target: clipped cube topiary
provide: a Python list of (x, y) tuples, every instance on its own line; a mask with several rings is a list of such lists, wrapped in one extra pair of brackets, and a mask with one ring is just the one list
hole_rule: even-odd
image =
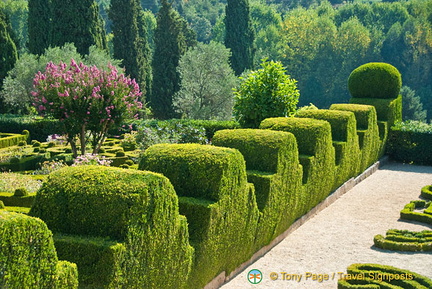
[(360, 66), (352, 71), (348, 79), (348, 89), (353, 98), (389, 98), (393, 99), (398, 97), (402, 84), (402, 80), (400, 72), (395, 67), (387, 63), (371, 62)]

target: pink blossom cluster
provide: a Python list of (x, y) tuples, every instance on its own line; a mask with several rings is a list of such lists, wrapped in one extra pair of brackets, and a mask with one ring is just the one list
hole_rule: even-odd
[(73, 160), (73, 162), (72, 166), (91, 165), (109, 166), (113, 162), (110, 160), (105, 158), (105, 156), (100, 156), (96, 154), (91, 154), (90, 153), (83, 155), (79, 156)]
[(141, 93), (138, 85), (135, 80), (125, 76), (122, 72), (120, 75), (114, 66), (109, 65), (109, 71), (104, 71), (99, 69), (95, 66), (87, 66), (82, 63), (77, 64), (72, 58), (69, 66), (62, 62), (58, 65), (51, 62), (46, 65), (45, 72), (38, 72), (35, 76), (33, 83), (35, 89), (32, 93), (34, 100), (33, 104), (41, 114), (49, 114), (63, 121), (68, 121), (82, 123), (92, 125), (109, 124), (113, 123), (126, 116), (133, 116), (137, 109), (143, 108), (140, 99)]

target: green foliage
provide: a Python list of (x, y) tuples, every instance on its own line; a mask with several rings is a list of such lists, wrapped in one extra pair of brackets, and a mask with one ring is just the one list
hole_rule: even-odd
[(205, 128), (199, 124), (195, 124), (194, 122), (186, 120), (181, 120), (171, 119), (173, 120), (161, 121), (154, 120), (146, 121), (141, 121), (137, 122), (136, 142), (142, 149), (146, 149), (152, 145), (162, 143), (197, 143), (202, 144), (206, 143)]
[(142, 9), (139, 0), (130, 0), (126, 1), (120, 0), (112, 0), (110, 5), (109, 16), (112, 21), (112, 29), (114, 36), (113, 42), (114, 46), (114, 57), (117, 59), (122, 59), (122, 63), (125, 67), (127, 73), (139, 83), (143, 96), (142, 100), (145, 101), (145, 95), (149, 93), (151, 81), (151, 54), (147, 36), (147, 28)]
[(237, 80), (229, 64), (229, 58), (230, 54), (229, 50), (219, 43), (213, 42), (209, 44), (200, 43), (194, 48), (189, 50), (180, 58), (179, 65), (177, 69), (180, 75), (181, 83), (180, 90), (174, 95), (173, 104), (176, 109), (183, 117), (195, 119), (232, 119), (232, 114), (233, 98), (232, 89), (236, 86)]
[[(62, 46), (68, 43), (74, 43), (78, 52), (82, 55), (88, 54), (90, 46), (94, 45), (101, 49), (107, 49), (107, 40), (103, 21), (99, 13), (99, 8), (97, 4), (94, 0), (82, 0), (73, 2), (58, 0), (51, 0), (51, 20), (49, 41), (50, 47)], [(48, 4), (45, 9), (49, 9)]]
[(405, 205), (404, 209), (402, 209), (400, 213), (401, 219), (410, 220), (421, 222), (428, 224), (432, 224), (432, 201), (416, 200), (417, 201), (412, 201), (406, 205)]
[(4, 148), (16, 145), (20, 145), (21, 143), (21, 146), (27, 144), (24, 142), (28, 139), (28, 135), (16, 134), (12, 134), (0, 133), (0, 148)]
[(419, 96), (416, 95), (416, 92), (407, 86), (402, 86), (400, 93), (402, 96), (402, 115), (404, 121), (409, 120), (419, 121), (426, 122), (427, 111), (423, 109), (423, 105)]
[(29, 9), (28, 8), (27, 0), (4, 0), (0, 2), (0, 10), (3, 10), (6, 15), (8, 15), (11, 27), (10, 35), (16, 45), (17, 49), (20, 54), (26, 51), (26, 47), (28, 40), (28, 28), (27, 21)]
[(389, 138), (387, 152), (394, 160), (411, 163), (412, 162), (419, 164), (430, 165), (432, 164), (432, 149), (430, 145), (432, 141), (432, 125), (416, 121), (398, 122), (391, 128)]
[(0, 49), (1, 53), (0, 62), (0, 91), (3, 87), (4, 79), (9, 71), (13, 68), (18, 58), (17, 49), (16, 45), (14, 41), (11, 36), (12, 31), (9, 20), (7, 16), (0, 7)]
[(428, 199), (432, 201), (432, 186), (426, 186), (422, 188), (421, 192), (421, 196), (424, 198)]
[(245, 158), (248, 178), (248, 181), (254, 184), (257, 205), (261, 213), (256, 234), (255, 245), (255, 251), (266, 245), (272, 240), (287, 229), (294, 221), (299, 214), (298, 209), (298, 204), (300, 200), (302, 170), (298, 158), (298, 153), (296, 141), (294, 135), (289, 133), (283, 132), (264, 130), (248, 129), (238, 129), (234, 130), (224, 130), (216, 132), (213, 141), (214, 145), (238, 149)]
[(51, 7), (52, 0), (28, 0), (28, 48), (30, 53), (37, 55), (42, 55), (47, 48), (48, 48), (50, 44), (49, 35), (51, 20), (51, 13), (52, 5)]
[(388, 98), (393, 99), (398, 97), (402, 84), (402, 78), (400, 72), (392, 65), (385, 63), (369, 63), (362, 65), (352, 71), (348, 79), (348, 88), (353, 98), (379, 98), (384, 99)]
[(402, 96), (398, 95), (400, 96), (395, 99), (388, 99), (366, 98), (351, 98), (349, 103), (356, 104), (361, 104), (370, 105), (375, 107), (378, 121), (383, 121), (388, 123), (388, 127), (392, 126), (396, 123), (402, 121)]
[(169, 119), (176, 116), (174, 108), (172, 104), (172, 99), (174, 95), (180, 88), (180, 76), (177, 70), (180, 58), (186, 51), (188, 47), (194, 45), (193, 40), (191, 44), (190, 36), (191, 32), (183, 18), (175, 11), (167, 0), (162, 0), (162, 5), (157, 15), (157, 27), (155, 31), (155, 48), (152, 65), (153, 73), (152, 92), (149, 99), (150, 106), (155, 117), (159, 119)]
[(190, 229), (191, 243), (195, 249), (195, 260), (187, 288), (202, 288), (222, 271), (231, 272), (242, 262), (247, 260), (251, 256), (255, 229), (259, 213), (251, 186), (247, 184), (245, 162), (240, 152), (234, 149), (193, 144), (171, 144), (169, 145), (156, 145), (151, 147), (144, 152), (139, 168), (162, 173), (169, 178), (179, 196), (180, 212), (187, 217)]
[(406, 230), (399, 230), (391, 229), (386, 232), (386, 236), (378, 235), (374, 236), (374, 243), (376, 247), (389, 250), (396, 251), (411, 251), (415, 252), (428, 251), (432, 251), (432, 231), (426, 230), (418, 232), (414, 232)]
[(24, 197), (29, 195), (29, 193), (26, 188), (20, 187), (22, 188), (19, 188), (15, 189), (14, 194), (15, 197)]
[(7, 128), (8, 132), (18, 134), (24, 129), (28, 129), (33, 140), (41, 141), (45, 141), (48, 135), (58, 134), (61, 130), (58, 120), (33, 116), (26, 116), (16, 115), (4, 114), (0, 116), (0, 127), (4, 127)]
[(363, 263), (365, 264), (352, 264), (347, 269), (347, 273), (354, 277), (358, 277), (356, 279), (352, 278), (339, 279), (338, 284), (338, 289), (358, 289), (362, 288), (375, 289), (383, 288), (402, 289), (413, 288), (411, 289), (420, 288), (430, 288), (432, 285), (432, 280), (424, 276), (411, 271), (390, 266), (377, 264)]
[(252, 25), (250, 13), (249, 0), (227, 0), (227, 5), (225, 11), (225, 35), (224, 42), (226, 47), (231, 50), (231, 57), (230, 59), (231, 65), (236, 75), (240, 75), (244, 70), (253, 68), (254, 55), (255, 51), (254, 42), (255, 34)]
[(334, 186), (335, 176), (335, 150), (332, 144), (331, 127), (329, 122), (323, 120), (306, 118), (286, 118), (281, 117), (279, 118), (270, 118), (266, 119), (261, 123), (260, 128), (290, 132), (296, 137), (298, 147), (300, 164), (303, 166), (303, 175), (302, 182), (304, 185), (304, 190), (301, 195), (299, 207), (298, 211), (300, 212), (299, 217), (310, 210), (328, 195)]
[[(313, 118), (328, 121), (331, 126), (333, 145), (335, 148), (335, 153), (336, 169), (333, 189), (335, 189), (345, 182), (348, 178), (355, 177), (360, 171), (360, 165), (362, 162), (362, 156), (360, 153), (360, 148), (357, 134), (356, 119), (354, 112), (338, 110), (304, 110), (297, 113), (295, 117), (306, 118)], [(368, 153), (372, 153), (372, 148), (368, 148)], [(374, 151), (376, 151), (378, 147), (374, 147)], [(376, 154), (374, 156), (376, 160)]]
[(285, 69), (280, 62), (268, 61), (264, 60), (261, 64), (261, 69), (249, 73), (244, 77), (241, 78), (241, 83), (234, 91), (235, 97), (234, 114), (242, 127), (257, 128), (263, 119), (270, 117), (275, 117), (290, 116), (294, 114), (298, 102), (299, 94), (296, 84), (296, 80), (290, 78)]
[(48, 229), (45, 223), (38, 219), (29, 217), (25, 215), (0, 210), (0, 272), (0, 286), (4, 288), (48, 288), (59, 288), (63, 289), (70, 288), (78, 288), (76, 265), (64, 262), (59, 264), (51, 233)]
[[(101, 166), (78, 166), (64, 168), (51, 173), (39, 192), (30, 214), (41, 218), (53, 232), (74, 236), (58, 238), (62, 254), (66, 257), (76, 260), (79, 270), (85, 270), (80, 276), (80, 285), (86, 287), (86, 282), (99, 282), (98, 287), (133, 288), (182, 288), (191, 266), (193, 251), (188, 242), (187, 224), (185, 218), (180, 216), (178, 210), (178, 200), (173, 188), (168, 179), (159, 174)], [(87, 255), (95, 258), (89, 262), (97, 267), (88, 266)], [(110, 239), (108, 243), (101, 243), (101, 239)], [(93, 271), (101, 267), (101, 271)]]
[(356, 119), (358, 140), (361, 156), (359, 166), (359, 172), (366, 170), (370, 166), (377, 161), (377, 159), (383, 155), (388, 133), (387, 130), (388, 126), (384, 125), (380, 126), (377, 122), (376, 108), (370, 105), (346, 104), (334, 104), (329, 109), (334, 110), (349, 111), (354, 113)]
[[(89, 54), (83, 58), (77, 51), (73, 44), (68, 43), (61, 47), (52, 47), (45, 50), (44, 54), (39, 56), (26, 53), (20, 56), (13, 69), (9, 71), (8, 75), (4, 81), (4, 90), (0, 92), (0, 98), (2, 98), (7, 106), (7, 111), (14, 113), (20, 113), (25, 114), (35, 112), (31, 109), (31, 105), (34, 99), (31, 95), (33, 88), (33, 80), (36, 73), (44, 70), (47, 63), (51, 61), (55, 63), (63, 62), (68, 63), (72, 59), (78, 62), (82, 62), (88, 65), (96, 65), (97, 67), (107, 69), (109, 63), (121, 70), (119, 66), (119, 61), (111, 58), (106, 52), (94, 46), (89, 48)], [(42, 139), (45, 140), (46, 136)]]

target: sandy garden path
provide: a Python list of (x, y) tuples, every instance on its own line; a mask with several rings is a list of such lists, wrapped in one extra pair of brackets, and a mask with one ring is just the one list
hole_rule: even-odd
[[(289, 235), (264, 256), (249, 266), (230, 281), (219, 288), (224, 289), (254, 288), (259, 289), (270, 288), (274, 289), (293, 288), (319, 289), (324, 288), (337, 288), (338, 272), (346, 272), (346, 267), (353, 263), (377, 263), (407, 269), (432, 278), (432, 253), (399, 253), (373, 248), (373, 239), (376, 234), (384, 234), (389, 229), (406, 229), (416, 231), (428, 229), (432, 231), (432, 226), (424, 225), (420, 223), (403, 221), (399, 219), (400, 210), (412, 200), (419, 199), (420, 191), (423, 186), (432, 184), (432, 167), (409, 165), (389, 162), (345, 194)], [(251, 285), (247, 279), (247, 273), (253, 269), (259, 269), (263, 274), (263, 279), (259, 284)], [(278, 279), (273, 281), (269, 278), (272, 272), (277, 273)], [(328, 274), (329, 280), (319, 280), (320, 274)]]

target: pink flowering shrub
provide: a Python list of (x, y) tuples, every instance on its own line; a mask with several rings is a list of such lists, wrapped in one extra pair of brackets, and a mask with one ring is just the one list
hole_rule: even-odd
[[(105, 139), (109, 129), (120, 125), (125, 118), (136, 117), (135, 113), (141, 108), (143, 104), (139, 101), (141, 94), (138, 84), (132, 79), (117, 71), (115, 67), (109, 65), (109, 71), (100, 70), (95, 66), (87, 66), (82, 63), (78, 64), (72, 59), (69, 66), (62, 62), (58, 65), (51, 62), (47, 64), (45, 72), (38, 72), (34, 79), (34, 90), (32, 94), (34, 98), (34, 105), (41, 115), (50, 115), (60, 120), (63, 126), (63, 132), (71, 145), (74, 156), (78, 156), (77, 147), (77, 140), (81, 145), (81, 155), (84, 155), (87, 142), (91, 139), (93, 153), (97, 153)], [(90, 132), (90, 139), (86, 133)]]
[(105, 158), (105, 156), (99, 156), (95, 154), (87, 154), (79, 156), (73, 160), (73, 162), (72, 166), (89, 165), (111, 166), (112, 161)]

